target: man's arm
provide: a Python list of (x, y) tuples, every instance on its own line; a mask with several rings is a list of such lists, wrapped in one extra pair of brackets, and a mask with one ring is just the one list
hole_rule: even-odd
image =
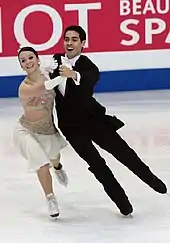
[[(62, 66), (61, 59), (62, 54), (56, 54), (52, 57), (58, 62), (58, 67), (54, 70), (52, 74), (50, 74), (50, 78), (52, 79), (59, 76), (65, 77), (75, 81), (74, 82), (76, 87), (76, 89), (83, 95), (92, 95), (94, 87), (99, 80), (100, 75), (98, 67), (87, 57), (85, 56), (81, 56), (74, 68), (71, 70), (66, 67)], [(78, 81), (77, 79), (78, 77)]]
[(99, 70), (98, 68), (91, 60), (84, 56), (81, 56), (78, 60), (73, 70), (71, 70), (62, 64), (59, 68), (59, 75), (63, 76), (68, 78), (68, 82), (73, 80), (75, 85), (75, 88), (79, 91), (77, 92), (82, 93), (83, 96), (84, 94), (92, 96), (90, 95), (93, 93), (93, 89), (95, 85), (99, 79)]
[(80, 89), (82, 93), (83, 92), (88, 93), (93, 93), (93, 91), (94, 87), (99, 80), (100, 76), (99, 70), (97, 66), (88, 59), (87, 58), (86, 65), (85, 63), (84, 67), (75, 67), (75, 69), (74, 70), (80, 74), (80, 83), (79, 87), (77, 84), (77, 89)]

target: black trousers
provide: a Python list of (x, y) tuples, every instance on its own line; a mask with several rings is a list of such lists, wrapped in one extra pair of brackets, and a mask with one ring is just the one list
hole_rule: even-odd
[(127, 208), (130, 203), (129, 202), (124, 190), (118, 182), (110, 169), (106, 164), (105, 160), (101, 156), (96, 148), (91, 141), (93, 141), (97, 144), (103, 149), (111, 154), (120, 162), (136, 175), (144, 182), (153, 188), (159, 186), (158, 184), (161, 183), (165, 186), (150, 170), (148, 166), (141, 160), (135, 152), (121, 137), (111, 126), (103, 124), (97, 124), (88, 127), (88, 129), (84, 130), (81, 128), (69, 128), (61, 129), (64, 134), (71, 145), (81, 158), (85, 160), (89, 166), (89, 170), (93, 173), (96, 178), (103, 186), (105, 191), (111, 199), (111, 200), (115, 202), (119, 209), (123, 207)]

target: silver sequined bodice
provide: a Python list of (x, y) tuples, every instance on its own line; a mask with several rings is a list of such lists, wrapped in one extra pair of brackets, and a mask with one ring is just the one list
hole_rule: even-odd
[(52, 110), (53, 106), (54, 98), (55, 98), (55, 94), (54, 90), (49, 90), (51, 91), (46, 91), (40, 96), (32, 97), (31, 96), (27, 102), (26, 106), (25, 104), (24, 106), (26, 110)]

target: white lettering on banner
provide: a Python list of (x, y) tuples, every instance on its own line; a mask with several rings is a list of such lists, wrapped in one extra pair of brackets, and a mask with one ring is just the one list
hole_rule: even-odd
[(165, 0), (165, 9), (161, 9), (161, 1), (157, 1), (157, 5), (158, 13), (163, 14), (165, 14), (169, 12), (170, 8), (170, 1), (169, 0)]
[(124, 0), (120, 1), (120, 15), (122, 16), (131, 14), (130, 13), (130, 2), (127, 0)]
[(161, 14), (165, 14), (169, 12), (170, 10), (170, 1), (168, 0), (156, 0), (155, 2), (152, 0), (146, 0), (145, 3), (146, 4), (143, 4), (143, 0), (131, 0), (133, 1), (127, 0), (120, 0), (120, 15), (122, 16), (126, 16), (131, 14), (136, 15), (144, 15), (148, 13), (148, 12), (154, 14), (158, 13)]
[(2, 19), (1, 10), (1, 6), (0, 8), (0, 53), (2, 53)]
[(101, 9), (101, 3), (99, 2), (97, 3), (93, 3), (77, 4), (65, 4), (65, 11), (73, 11), (77, 10), (78, 12), (78, 22), (79, 22), (78, 24), (82, 26), (86, 32), (87, 36), (86, 44), (85, 47), (88, 47), (88, 10), (97, 10)]
[(166, 39), (165, 42), (166, 43), (170, 44), (170, 31), (169, 34), (168, 34)]
[[(148, 13), (155, 15), (153, 14), (166, 14), (170, 12), (170, 0), (146, 0), (144, 4), (143, 5), (143, 0), (120, 0), (120, 15), (123, 16), (131, 15), (131, 19), (126, 19), (120, 23), (120, 31), (126, 35), (128, 39), (125, 39), (125, 38), (121, 40), (121, 44), (125, 46), (132, 46), (138, 43), (142, 35), (146, 36), (145, 37), (145, 44), (150, 45), (148, 44), (153, 44), (153, 36), (160, 35), (165, 31), (168, 26), (168, 22), (160, 17), (155, 18), (151, 17), (149, 18), (145, 17), (144, 19), (137, 18), (139, 19), (132, 18), (132, 15), (136, 16), (137, 15), (145, 15)], [(145, 33), (140, 33), (140, 26), (141, 22), (139, 21), (142, 21), (142, 26), (144, 20), (144, 25)], [(170, 31), (166, 38), (165, 43), (170, 43)], [(134, 29), (135, 28), (132, 29), (131, 25), (136, 25), (137, 27), (139, 26), (138, 30)]]
[(156, 12), (155, 7), (154, 9), (154, 5), (152, 1), (153, 0), (147, 0), (143, 11), (143, 14), (147, 14), (145, 13), (150, 12), (153, 14), (157, 13)]
[[(156, 18), (149, 18), (145, 20), (145, 44), (152, 44), (153, 42), (153, 35), (157, 35), (163, 33), (164, 30), (165, 32), (166, 27), (166, 23), (162, 19)], [(132, 37), (132, 39), (130, 40), (121, 40), (121, 44), (127, 46), (131, 46), (137, 44), (140, 39), (140, 36), (138, 32), (134, 30), (129, 29), (128, 26), (129, 25), (133, 25), (131, 24), (137, 25), (139, 24), (139, 20), (134, 19), (130, 19), (122, 22), (120, 26), (120, 29), (123, 33), (128, 35)], [(170, 43), (170, 33), (169, 33), (166, 39), (166, 43)], [(157, 24), (158, 26), (157, 28), (153, 28), (153, 24)]]
[[(42, 4), (34, 4), (36, 5), (32, 5), (25, 8), (20, 11), (17, 16), (14, 23), (14, 33), (17, 40), (19, 44), (24, 45), (30, 45), (34, 47), (37, 51), (43, 51), (48, 49), (54, 46), (59, 40), (62, 34), (62, 20), (58, 12), (53, 8), (49, 6)], [(50, 38), (47, 42), (40, 44), (34, 44), (28, 41), (25, 36), (24, 29), (24, 23), (27, 16), (31, 13), (38, 12), (36, 11), (40, 11), (45, 13), (49, 15), (51, 19), (53, 26), (53, 30), (52, 34)]]
[(138, 25), (139, 21), (135, 19), (128, 19), (130, 20), (126, 20), (121, 23), (120, 28), (122, 32), (126, 34), (131, 36), (132, 37), (131, 40), (123, 40), (122, 39), (121, 44), (127, 46), (131, 46), (137, 43), (138, 43), (139, 39), (140, 39), (140, 35), (135, 31), (128, 28), (128, 25), (131, 24)]
[[(152, 39), (153, 35), (161, 34), (166, 28), (166, 24), (165, 21), (161, 20), (163, 19), (156, 18), (152, 18), (154, 19), (146, 19), (145, 24), (146, 22), (145, 27), (145, 43), (148, 44), (152, 44), (153, 40)], [(156, 23), (158, 26), (158, 27), (153, 29), (152, 25)]]
[(136, 0), (133, 5), (134, 14), (137, 15), (141, 15), (141, 7), (142, 9), (140, 2), (141, 4), (141, 0)]

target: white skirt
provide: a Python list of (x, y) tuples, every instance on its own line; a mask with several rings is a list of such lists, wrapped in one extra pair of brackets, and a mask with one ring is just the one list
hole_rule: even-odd
[(66, 147), (68, 143), (66, 141), (62, 135), (59, 132), (55, 134), (51, 135), (44, 135), (40, 134), (32, 133), (26, 128), (24, 127), (18, 122), (14, 130), (14, 144), (18, 147), (20, 152), (24, 158), (28, 161), (28, 170), (31, 171), (37, 171), (38, 169), (46, 164), (50, 163), (51, 158), (52, 159), (57, 159), (59, 155), (61, 150)]

